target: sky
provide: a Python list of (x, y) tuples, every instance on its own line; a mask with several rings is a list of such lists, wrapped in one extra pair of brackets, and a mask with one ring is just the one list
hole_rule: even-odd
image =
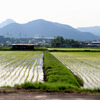
[(100, 26), (100, 0), (0, 0), (0, 23), (5, 20), (8, 19), (12, 19), (17, 22), (20, 23), (26, 23), (33, 20), (39, 19), (43, 19), (54, 22), (58, 22), (64, 24), (70, 25), (75, 28), (80, 27), (98, 26)]

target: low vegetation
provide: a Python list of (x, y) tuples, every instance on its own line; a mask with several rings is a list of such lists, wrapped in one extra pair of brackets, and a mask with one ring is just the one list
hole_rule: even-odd
[(65, 68), (67, 67), (65, 66), (57, 59), (51, 54), (47, 51), (45, 51), (44, 56), (44, 73), (45, 75), (44, 80), (49, 83), (62, 83), (66, 85), (70, 85), (68, 86), (72, 85), (70, 86), (80, 87), (79, 83), (77, 81), (74, 76), (69, 69)]
[[(21, 88), (28, 89), (36, 90), (48, 92), (71, 92), (73, 90), (78, 90), (78, 87), (76, 87), (72, 85), (67, 84), (65, 85), (64, 83), (58, 82), (53, 83), (51, 82), (52, 83), (48, 82), (50, 83), (46, 82), (42, 83), (38, 82), (37, 84), (37, 82), (33, 83), (29, 82), (25, 82), (27, 83), (21, 84)], [(16, 89), (18, 87), (16, 84)]]
[(1, 47), (0, 45), (0, 51), (10, 51), (11, 49), (11, 47)]
[(49, 48), (47, 49), (51, 52), (100, 52), (100, 48)]

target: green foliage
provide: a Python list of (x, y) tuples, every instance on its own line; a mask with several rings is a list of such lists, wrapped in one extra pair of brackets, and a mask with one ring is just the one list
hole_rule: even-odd
[(51, 54), (47, 51), (45, 51), (44, 54), (44, 69), (45, 73), (44, 73), (46, 77), (45, 80), (46, 81), (50, 83), (55, 83), (56, 81), (58, 85), (59, 81), (61, 83), (63, 83), (67, 85), (69, 84), (77, 87), (80, 87), (78, 82), (77, 81), (74, 76), (69, 69), (65, 68), (67, 67), (65, 66), (57, 59)]
[(51, 46), (54, 47), (79, 47), (80, 45), (81, 44), (77, 41), (72, 39), (65, 39), (61, 36), (56, 37), (55, 39), (51, 40)]
[(10, 51), (11, 49), (11, 47), (0, 47), (0, 51)]
[(34, 89), (32, 90), (36, 89), (48, 92), (62, 92), (60, 91), (65, 92), (69, 92), (73, 90), (78, 89), (78, 88), (72, 85), (67, 84), (67, 85), (61, 82), (55, 83), (46, 83), (48, 82), (44, 83), (46, 82), (42, 83), (40, 83), (34, 82), (36, 83), (27, 82), (22, 84), (21, 83), (21, 87), (25, 89)]
[(3, 86), (0, 88), (14, 88), (8, 85), (7, 86)]
[(54, 38), (56, 39), (51, 40), (51, 46), (55, 47), (59, 47), (63, 44), (61, 43), (64, 43), (64, 41), (63, 37), (57, 36), (59, 37)]
[[(21, 86), (18, 85), (18, 88), (21, 87), (25, 89), (30, 89), (35, 90), (35, 89), (47, 92), (67, 92), (68, 93), (76, 91), (77, 92), (89, 92), (93, 93), (96, 92), (100, 92), (100, 89), (99, 88), (95, 89), (87, 89), (79, 88), (71, 84), (67, 84), (62, 82), (55, 82), (51, 83), (45, 82), (44, 83), (38, 82), (40, 83), (36, 82), (34, 83), (30, 82), (26, 82), (26, 83), (21, 84)], [(16, 86), (15, 87), (16, 89)]]
[(39, 47), (38, 45), (34, 47), (34, 50), (37, 51), (42, 51), (46, 50), (46, 47), (42, 46)]
[(80, 85), (81, 86), (85, 85), (84, 84), (84, 82), (82, 78), (76, 75), (74, 75), (76, 79)]
[(84, 92), (89, 92), (93, 93), (98, 92), (100, 93), (100, 88), (91, 89), (85, 88), (87, 89), (80, 89), (77, 91)]

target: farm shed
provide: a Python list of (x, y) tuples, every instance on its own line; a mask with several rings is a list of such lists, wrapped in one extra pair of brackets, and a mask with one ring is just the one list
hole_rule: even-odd
[(17, 50), (33, 50), (35, 45), (36, 44), (12, 44), (12, 49)]

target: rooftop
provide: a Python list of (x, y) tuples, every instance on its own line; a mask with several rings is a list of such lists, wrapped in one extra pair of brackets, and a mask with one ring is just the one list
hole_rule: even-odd
[(95, 43), (99, 43), (100, 45), (100, 41), (94, 41), (90, 43), (94, 44)]
[(31, 46), (36, 45), (34, 44), (11, 44), (14, 45), (20, 45)]

